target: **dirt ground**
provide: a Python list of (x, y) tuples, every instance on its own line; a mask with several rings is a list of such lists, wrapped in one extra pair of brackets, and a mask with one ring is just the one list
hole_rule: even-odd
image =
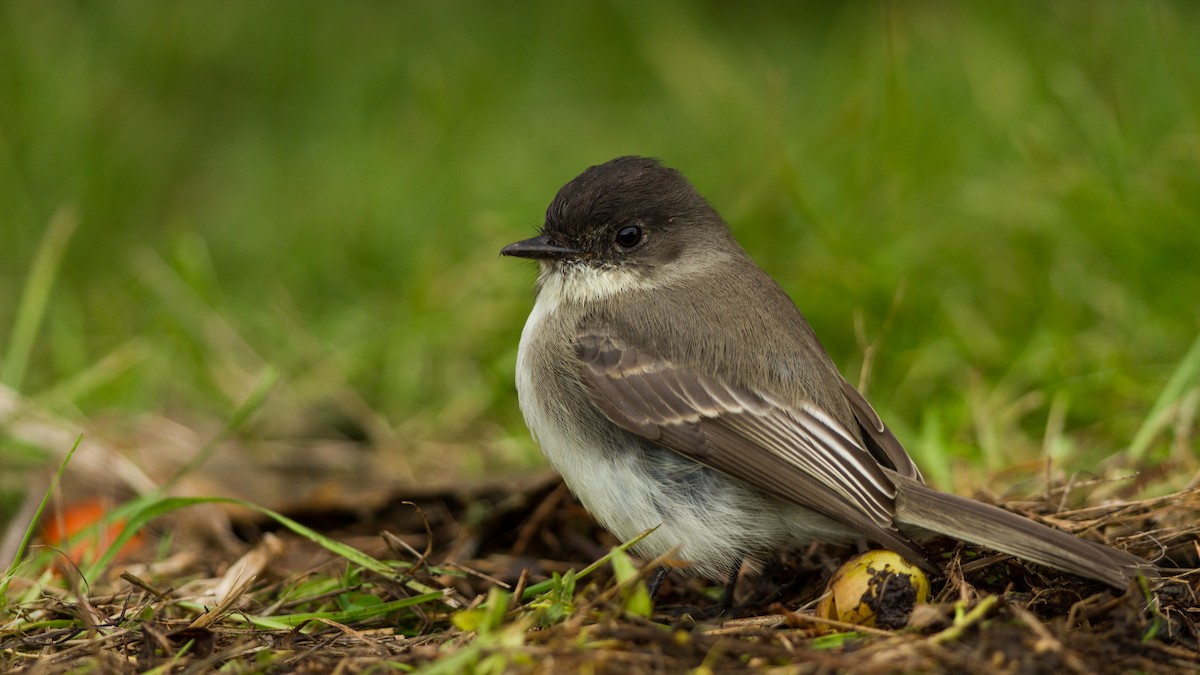
[[(186, 519), (213, 516), (170, 516), (152, 523), (149, 538), (191, 529), (174, 546), (208, 537), (209, 543), (179, 560), (176, 577), (221, 576), (247, 549), (265, 551), (259, 577), (242, 592), (241, 605), (207, 624), (173, 602), (180, 592), (161, 569), (125, 563), (123, 575), (75, 595), (46, 599), (52, 613), (96, 623), (89, 632), (70, 622), (36, 632), (0, 633), (0, 663), (14, 672), (35, 673), (89, 670), (104, 672), (201, 672), (219, 667), (228, 672), (372, 672), (415, 667), (437, 672), (803, 672), (1174, 673), (1200, 670), (1200, 577), (1195, 570), (1168, 577), (1153, 594), (1134, 587), (1120, 595), (1089, 581), (939, 541), (948, 574), (933, 581), (932, 602), (917, 606), (904, 628), (888, 631), (839, 624), (815, 617), (810, 609), (833, 572), (855, 549), (818, 545), (761, 563), (761, 571), (743, 570), (728, 609), (721, 603), (721, 589), (674, 572), (667, 578), (648, 617), (630, 613), (608, 565), (579, 580), (555, 620), (531, 624), (529, 608), (514, 603), (496, 626), (464, 630), (461, 617), (497, 587), (518, 591), (601, 558), (617, 543), (596, 525), (553, 475), (538, 475), (517, 480), (396, 492), (294, 507), (284, 515), (375, 557), (414, 562), (407, 580), (362, 578), (389, 602), (414, 595), (413, 587), (440, 589), (443, 601), (417, 607), (414, 617), (395, 622), (309, 624), (304, 630), (264, 629), (234, 622), (238, 612), (275, 603), (279, 588), (305, 575), (342, 575), (347, 563), (269, 518), (239, 510), (221, 510), (229, 525), (198, 536)], [(1158, 561), (1163, 568), (1197, 568), (1200, 490), (1140, 501), (1109, 500), (1103, 505), (1062, 511), (1061, 492), (1005, 506)], [(135, 623), (110, 621), (139, 614), (150, 619)], [(128, 628), (102, 631), (103, 620)], [(353, 583), (331, 593), (353, 591)]]

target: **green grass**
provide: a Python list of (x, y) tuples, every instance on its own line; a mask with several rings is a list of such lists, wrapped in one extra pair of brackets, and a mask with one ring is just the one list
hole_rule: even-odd
[[(1138, 439), (1139, 452), (1155, 462), (1167, 456), (1174, 416), (1196, 408), (1196, 369), (1183, 362), (1200, 326), (1200, 13), (1192, 3), (873, 3), (735, 6), (718, 3), (405, 3), (346, 6), (314, 2), (263, 2), (212, 9), (202, 4), (4, 3), (0, 20), (0, 373), (36, 406), (82, 423), (101, 415), (226, 419), (270, 371), (281, 383), (247, 435), (447, 442), (474, 449), (451, 469), (527, 466), (538, 460), (518, 415), (511, 378), (517, 338), (529, 305), (530, 268), (497, 258), (500, 246), (531, 233), (557, 188), (585, 167), (624, 153), (652, 154), (685, 171), (728, 219), (744, 245), (792, 293), (845, 373), (856, 380), (866, 343), (876, 344), (869, 396), (933, 476), (950, 481), (949, 459), (983, 460), (989, 470), (1038, 457), (1055, 419), (1055, 457), (1067, 467), (1090, 467)], [(1152, 407), (1167, 420), (1143, 434)]]

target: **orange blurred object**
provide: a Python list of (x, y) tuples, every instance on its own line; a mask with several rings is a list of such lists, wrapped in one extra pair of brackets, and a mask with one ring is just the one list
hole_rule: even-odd
[[(92, 561), (104, 553), (126, 526), (124, 520), (116, 520), (102, 525), (101, 521), (109, 514), (112, 504), (105, 500), (96, 498), (68, 505), (45, 521), (41, 528), (41, 537), (47, 544), (60, 548), (77, 565), (84, 560)], [(141, 545), (143, 541), (142, 533), (137, 533), (121, 547), (116, 559), (121, 559)]]

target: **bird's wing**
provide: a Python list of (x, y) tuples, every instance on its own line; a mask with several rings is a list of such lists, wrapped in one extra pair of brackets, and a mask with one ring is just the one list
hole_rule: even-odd
[(624, 429), (781, 498), (816, 511), (922, 563), (929, 564), (925, 554), (894, 527), (896, 488), (887, 472), (851, 431), (816, 405), (785, 406), (767, 394), (740, 387), (680, 367), (671, 362), (636, 349), (611, 336), (593, 331), (578, 336), (573, 346), (580, 365), (581, 378), (597, 407), (614, 423)]
[(866, 399), (850, 384), (843, 378), (841, 382), (843, 393), (864, 435), (864, 439), (870, 449), (879, 460), (887, 463), (900, 474), (918, 481), (923, 481), (920, 471), (907, 452), (884, 423), (878, 414)]

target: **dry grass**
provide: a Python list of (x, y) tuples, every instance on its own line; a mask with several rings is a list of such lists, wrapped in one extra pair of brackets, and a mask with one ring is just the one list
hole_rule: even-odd
[[(1152, 594), (1134, 588), (1119, 596), (1088, 582), (1000, 557), (982, 556), (946, 541), (947, 577), (936, 583), (934, 601), (917, 608), (908, 627), (895, 632), (832, 624), (812, 615), (810, 608), (843, 551), (822, 545), (767, 563), (764, 573), (740, 579), (735, 609), (722, 613), (715, 590), (691, 579), (669, 578), (648, 617), (638, 615), (634, 592), (640, 577), (615, 575), (607, 564), (577, 579), (571, 572), (604, 555), (608, 540), (553, 477), (427, 490), (308, 508), (287, 514), (378, 560), (392, 561), (373, 572), (334, 553), (319, 540), (259, 512), (214, 510), (205, 516), (228, 520), (234, 534), (223, 544), (197, 548), (195, 537), (168, 538), (190, 517), (184, 508), (154, 521), (137, 552), (86, 586), (80, 572), (57, 555), (37, 580), (25, 573), (12, 580), (0, 641), (0, 665), (15, 672), (276, 672), (373, 672), (417, 668), (435, 672), (676, 672), (697, 668), (702, 672), (836, 672), (1173, 672), (1200, 667), (1200, 576), (1193, 570), (1170, 578)], [(1200, 527), (1200, 489), (1146, 500), (1106, 499), (1103, 503), (1063, 511), (1062, 487), (1036, 499), (1007, 504), (1044, 521), (1161, 561), (1160, 565), (1196, 568)]]

